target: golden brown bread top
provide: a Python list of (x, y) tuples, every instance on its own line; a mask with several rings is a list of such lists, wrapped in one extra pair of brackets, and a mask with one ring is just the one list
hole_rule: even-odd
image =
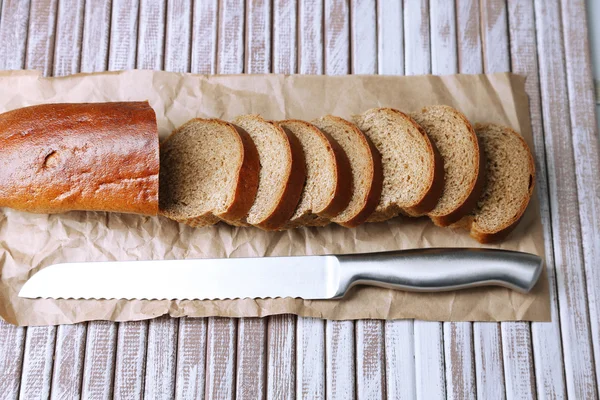
[(40, 105), (18, 109), (0, 115), (0, 206), (36, 213), (57, 213), (75, 210), (93, 210), (156, 215), (158, 210), (158, 184), (159, 158), (157, 125), (155, 113), (147, 102), (115, 102), (110, 103), (54, 104)]

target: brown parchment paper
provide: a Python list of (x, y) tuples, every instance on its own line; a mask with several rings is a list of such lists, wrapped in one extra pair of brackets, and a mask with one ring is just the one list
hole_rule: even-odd
[[(174, 316), (213, 316), (246, 317), (288, 313), (330, 319), (378, 318), (383, 319), (414, 318), (428, 320), (459, 321), (550, 320), (548, 281), (545, 271), (531, 294), (520, 294), (503, 288), (483, 288), (446, 293), (422, 294), (363, 287), (354, 288), (343, 300), (310, 301), (290, 298), (282, 299), (217, 301), (33, 300), (20, 298), (16, 295), (28, 277), (41, 268), (57, 262), (326, 254), (366, 252), (427, 247), (483, 247), (465, 233), (438, 228), (426, 219), (395, 219), (384, 223), (366, 224), (355, 229), (347, 229), (333, 225), (321, 228), (306, 228), (274, 233), (251, 228), (237, 228), (224, 225), (195, 229), (162, 218), (97, 212), (72, 212), (60, 215), (37, 215), (2, 208), (0, 212), (0, 317), (11, 323), (21, 325), (67, 324), (90, 320), (140, 320), (167, 314)], [(461, 109), (472, 122), (493, 122), (510, 126), (523, 135), (533, 149), (528, 100), (524, 90), (524, 77), (507, 74), (397, 77), (393, 76), (304, 76), (264, 75), (206, 76), (146, 71), (130, 71), (44, 79), (36, 71), (0, 72), (0, 112), (40, 103), (148, 100), (157, 114), (161, 137), (193, 117), (216, 117), (229, 120), (240, 114), (259, 113), (270, 119), (299, 118), (308, 120), (329, 113), (348, 118), (371, 107), (388, 106), (410, 112), (428, 104), (447, 104)], [(543, 233), (536, 194), (515, 233), (502, 243), (492, 246), (544, 255)]]

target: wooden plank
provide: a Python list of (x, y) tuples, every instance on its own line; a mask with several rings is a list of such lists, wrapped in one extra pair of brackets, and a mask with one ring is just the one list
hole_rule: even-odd
[(51, 388), (51, 399), (76, 399), (80, 398), (82, 386), (82, 379), (84, 361), (86, 336), (87, 325), (83, 323), (71, 325), (62, 325), (57, 328), (56, 340), (54, 352), (54, 364)]
[(261, 399), (265, 397), (266, 389), (266, 357), (267, 349), (266, 345), (267, 335), (267, 330), (266, 319), (254, 318), (242, 318), (238, 320), (237, 362), (237, 374), (235, 379), (237, 399)]
[(502, 354), (500, 325), (497, 323), (475, 323), (473, 327), (476, 376), (476, 380), (477, 398), (494, 399), (504, 399), (506, 396), (504, 380), (504, 376)]
[(19, 399), (31, 399), (48, 398), (50, 394), (51, 381), (55, 340), (56, 336), (56, 327), (53, 326), (49, 327), (28, 327), (25, 343)]
[(430, 73), (431, 69), (430, 56), (429, 12), (429, 5), (427, 0), (405, 0), (404, 5), (404, 34), (405, 52), (404, 56), (405, 66), (405, 73), (408, 75), (423, 74)]
[(381, 399), (386, 397), (385, 343), (384, 338), (384, 326), (383, 321), (377, 320), (360, 320), (356, 322), (356, 390), (358, 399)]
[(177, 342), (178, 320), (167, 315), (162, 317), (151, 320), (148, 334), (144, 389), (144, 398), (169, 399), (174, 397), (175, 393)]
[(297, 67), (297, 46), (296, 39), (298, 35), (296, 31), (297, 23), (297, 5), (296, 0), (274, 0), (273, 5), (273, 38), (272, 73), (280, 73), (289, 74), (296, 73)]
[(448, 399), (459, 399), (476, 398), (475, 374), (472, 324), (468, 322), (457, 322), (455, 323), (444, 323), (443, 331), (444, 335), (444, 349), (446, 381), (446, 391)]
[(136, 54), (138, 31), (139, 0), (113, 0), (112, 7), (110, 36), (108, 69), (111, 71), (136, 68)]
[(563, 33), (565, 45), (565, 60), (567, 67), (567, 82), (574, 151), (579, 204), (579, 210), (584, 261), (591, 330), (596, 376), (596, 387), (600, 386), (600, 274), (598, 267), (600, 259), (600, 180), (597, 173), (600, 169), (600, 146), (598, 138), (598, 129), (596, 124), (594, 83), (591, 69), (585, 1), (580, 0), (568, 2), (561, 1), (562, 9)]
[[(121, 398), (142, 399), (144, 392), (144, 385), (148, 331), (148, 325), (147, 321), (135, 321), (137, 322), (120, 323), (118, 326), (118, 333), (116, 343), (116, 358), (113, 359), (114, 367), (114, 393), (116, 398)], [(108, 359), (102, 363), (106, 365), (111, 365)], [(110, 330), (117, 324), (109, 324)], [(115, 343), (111, 343), (112, 349)]]
[(413, 320), (401, 320), (397, 321), (386, 321), (385, 328), (386, 390), (389, 399), (413, 399), (417, 398), (416, 389), (415, 362), (414, 329)]
[(257, 0), (247, 2), (245, 18), (245, 49), (244, 53), (245, 57), (245, 73), (268, 73), (271, 69), (271, 0)]
[(235, 319), (225, 318), (209, 318), (208, 322), (206, 364), (206, 374), (205, 393), (206, 399), (223, 400), (229, 400), (235, 398), (235, 385), (236, 349), (237, 323)]
[(483, 67), (480, 21), (479, 14), (479, 0), (456, 0), (456, 7), (457, 51), (459, 71), (461, 73), (467, 74), (482, 73)]
[(298, 318), (297, 327), (297, 346), (296, 353), (297, 357), (296, 368), (296, 381), (297, 399), (312, 399), (321, 400), (325, 398), (325, 321), (317, 318)]
[(351, 73), (356, 74), (373, 74), (377, 73), (377, 31), (376, 0), (351, 0), (350, 15), (350, 25), (351, 33), (350, 37), (351, 49)]
[(245, 9), (243, 0), (221, 0), (219, 6), (218, 38), (217, 51), (217, 72), (221, 74), (234, 74), (243, 72), (244, 62), (244, 11)]
[(217, 38), (218, 16), (218, 0), (204, 0), (195, 2), (193, 8), (191, 70), (192, 73), (212, 74), (216, 73)]
[(81, 72), (94, 72), (107, 70), (108, 66), (108, 54), (112, 1), (98, 2), (88, 2), (85, 3), (83, 37), (81, 51)]
[(85, 399), (89, 398), (100, 399), (111, 399), (113, 392), (113, 369), (115, 358), (115, 348), (117, 332), (117, 324), (105, 321), (97, 321), (88, 324), (85, 351), (81, 397)]
[(509, 0), (508, 4), (511, 56), (511, 68), (514, 73), (522, 74), (527, 76), (525, 88), (529, 96), (532, 128), (534, 141), (534, 149), (536, 154), (537, 188), (545, 240), (545, 251), (551, 302), (551, 323), (531, 323), (532, 339), (537, 393), (539, 398), (566, 398), (566, 392), (563, 372), (564, 368), (557, 299), (554, 257), (548, 191), (548, 187), (541, 108), (534, 12), (533, 1), (519, 1)]
[(78, 72), (80, 69), (80, 65), (83, 28), (84, 14), (84, 6), (85, 0), (60, 0), (58, 7), (57, 17), (56, 40), (54, 52), (53, 75), (58, 76)]
[(267, 359), (267, 399), (271, 399), (275, 400), (284, 399), (291, 400), (295, 398), (296, 391), (295, 386), (296, 347), (295, 324), (296, 317), (292, 315), (278, 315), (269, 318), (268, 328)]
[(323, 17), (324, 19), (323, 11), (324, 7), (323, 0), (298, 0), (298, 25), (299, 29), (298, 36), (298, 69), (300, 74), (323, 74), (324, 70), (324, 58)]
[(354, 321), (334, 321), (326, 320), (326, 329), (326, 398), (331, 400), (340, 399), (353, 399), (357, 397), (355, 391), (356, 387), (355, 349)]
[(33, 0), (29, 12), (29, 20), (27, 37), (26, 58), (26, 64), (29, 69), (41, 70), (44, 76), (50, 76), (52, 72), (53, 57), (55, 41), (56, 16), (57, 10), (58, 0), (43, 1)]
[(430, 6), (431, 46), (431, 68), (433, 74), (456, 74), (458, 70), (457, 45), (456, 20), (456, 14), (455, 5), (451, 2), (443, 0), (430, 0)]
[(190, 68), (192, 27), (192, 4), (191, 0), (172, 0), (167, 2), (165, 37), (165, 56), (164, 67), (166, 71), (179, 72), (189, 72)]
[(2, 11), (0, 15), (0, 43), (3, 43), (0, 47), (0, 70), (10, 70), (23, 69), (25, 65), (25, 59), (24, 55), (26, 50), (28, 24), (30, 5), (30, 0), (4, 0), (2, 4)]
[(347, 2), (343, 0), (325, 0), (324, 15), (324, 58), (325, 74), (329, 75), (346, 74), (350, 72), (350, 29), (349, 6)]
[(482, 34), (481, 38), (483, 50), (483, 59), (484, 71), (489, 72), (500, 72), (509, 71), (510, 65), (510, 58), (507, 27), (508, 27), (507, 20), (506, 5), (505, 0), (481, 0), (481, 6), (480, 10), (481, 16), (481, 30)]
[(17, 399), (20, 391), (20, 384), (22, 373), (23, 360), (26, 332), (26, 328), (14, 326), (0, 320), (0, 392), (5, 399)]
[(377, 1), (377, 39), (378, 49), (377, 53), (378, 59), (378, 74), (400, 75), (404, 75), (404, 42), (403, 9), (401, 1), (387, 1)]
[(205, 373), (206, 373), (206, 344), (207, 322), (207, 318), (185, 318), (179, 318), (176, 381), (176, 386), (175, 391), (177, 399), (200, 399), (204, 398)]
[(144, 0), (140, 0), (138, 23), (138, 33), (137, 54), (136, 67), (139, 69), (147, 69), (162, 70), (164, 63), (164, 49), (166, 1)]

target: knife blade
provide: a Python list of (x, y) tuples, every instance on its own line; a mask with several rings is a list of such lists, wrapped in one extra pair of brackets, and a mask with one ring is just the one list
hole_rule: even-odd
[(186, 300), (295, 297), (306, 299), (327, 299), (340, 298), (354, 285), (370, 285), (402, 290), (431, 292), (454, 290), (486, 285), (501, 286), (523, 292), (529, 291), (535, 284), (542, 270), (542, 260), (536, 255), (519, 252), (491, 249), (446, 249), (426, 249), (346, 255), (172, 260), (65, 263), (51, 265), (34, 274), (20, 290), (19, 296), (28, 298), (81, 299), (171, 299)]

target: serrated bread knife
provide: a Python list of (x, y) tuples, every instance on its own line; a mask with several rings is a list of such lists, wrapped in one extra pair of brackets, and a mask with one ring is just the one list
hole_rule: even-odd
[(490, 249), (470, 249), (446, 248), (442, 249), (424, 249), (363, 254), (315, 256), (175, 260), (111, 262), (68, 263), (51, 265), (34, 274), (21, 289), (19, 296), (28, 298), (81, 299), (220, 299), (296, 297), (306, 299), (332, 299), (341, 297), (354, 285), (369, 285), (411, 291), (434, 292), (490, 285), (507, 287), (521, 292), (528, 292), (535, 284), (542, 270), (542, 262), (539, 256), (527, 253)]

